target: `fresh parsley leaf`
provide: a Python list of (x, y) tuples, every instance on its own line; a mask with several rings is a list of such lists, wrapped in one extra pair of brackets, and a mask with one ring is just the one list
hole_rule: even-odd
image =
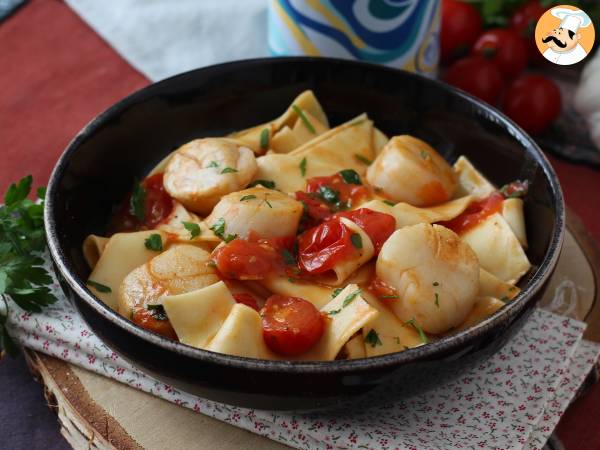
[(394, 205), (395, 207), (395, 203), (391, 201), (387, 200), (383, 200), (383, 204), (384, 203), (388, 205), (393, 207)]
[(219, 166), (219, 162), (212, 160), (214, 161), (212, 161), (208, 164), (207, 168), (218, 168)]
[(145, 206), (146, 198), (147, 194), (145, 189), (140, 182), (136, 180), (134, 183), (134, 185), (130, 199), (130, 206), (129, 210), (131, 214), (141, 222), (145, 219)]
[(301, 108), (294, 104), (293, 103), (292, 108), (296, 113), (302, 121), (305, 126), (312, 134), (316, 134), (316, 130), (312, 124), (308, 119)]
[(367, 166), (372, 164), (372, 161), (362, 155), (358, 154), (354, 154), (354, 157), (360, 162)]
[(343, 180), (346, 184), (351, 184), (362, 185), (362, 183), (359, 175), (355, 170), (351, 169), (346, 169), (339, 172)]
[(362, 293), (361, 289), (359, 289), (355, 291), (354, 292), (347, 295), (342, 304), (342, 308), (344, 308), (346, 307), (354, 301), (356, 297)]
[(282, 257), (286, 265), (295, 265), (296, 263), (296, 259), (293, 253), (287, 249), (283, 249), (282, 253)]
[(379, 337), (377, 333), (374, 329), (371, 329), (367, 334), (364, 339), (364, 342), (374, 348), (378, 345), (382, 345), (382, 342)]
[(246, 195), (242, 197), (241, 196), (240, 201), (247, 201), (252, 199), (256, 199), (257, 198), (256, 195)]
[(239, 236), (236, 234), (229, 234), (224, 238), (224, 242), (227, 243), (228, 243), (237, 238)]
[(267, 205), (268, 207), (272, 209), (272, 206), (270, 202), (268, 201), (266, 197), (265, 197), (264, 201)]
[(340, 311), (341, 313), (342, 308), (340, 308), (338, 309), (329, 311), (329, 312), (326, 313), (329, 315), (335, 315), (339, 313)]
[(215, 236), (216, 235), (222, 239), (224, 239), (225, 228), (226, 226), (225, 219), (221, 217), (209, 228), (214, 232)]
[(33, 180), (32, 175), (28, 175), (20, 180), (18, 183), (12, 183), (9, 187), (5, 195), (4, 200), (5, 206), (9, 207), (21, 202), (22, 202), (26, 199), (30, 192)]
[(266, 128), (261, 131), (260, 138), (260, 146), (263, 150), (268, 148), (269, 144), (269, 139), (270, 135), (269, 133), (269, 129)]
[(95, 288), (98, 292), (105, 293), (110, 293), (113, 291), (110, 287), (92, 280), (88, 280), (87, 279), (86, 284)]
[(145, 247), (150, 250), (154, 251), (159, 252), (163, 250), (163, 246), (161, 234), (155, 233), (149, 236), (144, 242)]
[(46, 187), (42, 186), (40, 187), (38, 187), (37, 192), (36, 191), (38, 199), (43, 200), (45, 200), (46, 192)]
[(350, 237), (350, 239), (353, 245), (356, 249), (362, 249), (363, 245), (362, 243), (362, 239), (361, 235), (357, 233), (353, 233)]
[(328, 203), (334, 204), (338, 202), (339, 202), (339, 192), (327, 186), (322, 185), (318, 189), (318, 193), (321, 198)]
[(342, 288), (335, 288), (332, 292), (331, 297), (334, 298), (344, 289)]
[(273, 189), (277, 188), (275, 182), (268, 180), (259, 180), (261, 179), (253, 181), (249, 185), (248, 183), (248, 188), (253, 187), (259, 185), (261, 185), (269, 189)]
[(234, 173), (238, 172), (238, 170), (230, 167), (226, 167), (220, 172), (221, 174)]
[(414, 318), (404, 323), (410, 325), (418, 332), (422, 342), (425, 344), (429, 343), (429, 341), (426, 335), (423, 330), (417, 323)]
[(162, 321), (168, 320), (168, 317), (165, 310), (163, 305), (161, 304), (149, 304), (145, 306), (147, 310), (151, 311), (153, 318), (157, 320)]
[(193, 239), (201, 234), (201, 229), (199, 224), (193, 222), (189, 222), (183, 221), (182, 224), (183, 224), (185, 229), (190, 232), (190, 240)]
[(437, 293), (435, 293), (435, 303), (436, 307), (440, 308), (439, 307), (439, 294)]
[(302, 177), (305, 177), (306, 173), (307, 160), (306, 157), (304, 157), (299, 164), (300, 170)]

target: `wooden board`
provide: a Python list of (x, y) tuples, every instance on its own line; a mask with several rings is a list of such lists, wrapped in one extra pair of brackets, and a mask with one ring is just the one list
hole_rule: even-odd
[[(63, 436), (75, 448), (109, 449), (200, 448), (225, 450), (243, 448), (279, 449), (288, 448), (283, 445), (173, 404), (59, 360), (33, 351), (26, 351), (26, 356), (32, 372), (43, 385), (48, 404), (57, 412)], [(554, 311), (588, 322), (585, 338), (600, 342), (600, 291), (597, 286), (600, 275), (600, 250), (579, 219), (570, 213), (568, 217), (568, 229), (561, 257), (542, 303)], [(563, 301), (551, 303), (557, 288), (563, 290)]]

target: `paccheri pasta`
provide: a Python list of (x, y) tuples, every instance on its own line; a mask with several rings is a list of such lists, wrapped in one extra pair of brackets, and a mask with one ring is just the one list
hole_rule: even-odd
[(321, 361), (370, 357), (407, 350), (436, 340), (449, 333), (476, 325), (512, 300), (519, 292), (516, 282), (530, 269), (523, 211), (527, 182), (515, 182), (498, 189), (462, 155), (452, 167), (437, 151), (420, 139), (405, 134), (388, 139), (365, 113), (333, 129), (312, 91), (305, 91), (277, 119), (227, 136), (193, 140), (171, 153), (132, 189), (109, 223), (107, 237), (91, 235), (83, 243), (83, 253), (92, 270), (87, 284), (100, 300), (139, 326), (194, 347), (249, 358)]

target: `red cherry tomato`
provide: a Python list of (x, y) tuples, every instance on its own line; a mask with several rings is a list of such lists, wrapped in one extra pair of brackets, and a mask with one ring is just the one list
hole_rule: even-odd
[(171, 339), (178, 340), (177, 336), (169, 320), (167, 319), (161, 320), (156, 318), (154, 312), (142, 307), (134, 310), (132, 320), (136, 324), (141, 327), (162, 335)]
[(333, 219), (327, 221), (316, 227), (310, 229), (301, 234), (298, 239), (298, 261), (301, 269), (312, 274), (320, 274), (332, 269), (336, 263), (344, 259), (353, 254), (356, 250), (351, 241), (352, 231), (342, 224), (339, 219)]
[(539, 19), (547, 9), (547, 7), (542, 6), (538, 0), (534, 0), (526, 3), (517, 8), (513, 13), (510, 19), (510, 27), (518, 33), (523, 38), (528, 50), (529, 57), (533, 60), (544, 60), (537, 48), (534, 37), (535, 33), (535, 28)]
[(307, 351), (318, 342), (324, 332), (324, 319), (322, 314), (317, 310), (313, 304), (301, 298), (274, 295), (268, 298), (261, 312), (264, 341), (269, 348), (276, 353), (288, 356), (299, 355)]
[(331, 215), (332, 211), (329, 205), (323, 200), (317, 198), (303, 191), (299, 191), (295, 193), (295, 198), (303, 204), (304, 208), (304, 212), (301, 223), (301, 229), (304, 230), (320, 224), (323, 220)]
[(247, 293), (235, 293), (237, 294), (233, 294), (233, 297), (237, 303), (240, 303), (250, 307), (256, 310), (256, 311), (260, 311), (257, 303), (254, 297), (251, 295)]
[(485, 199), (471, 203), (464, 212), (452, 220), (439, 223), (442, 225), (454, 231), (455, 233), (460, 234), (478, 224), (484, 220), (489, 216), (501, 210), (504, 197), (501, 193), (495, 192)]
[(494, 29), (484, 32), (477, 40), (472, 49), (471, 54), (475, 56), (480, 56), (493, 62), (501, 71), (505, 79), (512, 79), (521, 73), (527, 64), (528, 58), (528, 52), (527, 47), (523, 39), (515, 30), (507, 29)]
[(269, 245), (256, 242), (251, 242), (241, 239), (235, 239), (214, 252), (212, 257), (216, 264), (219, 272), (226, 278), (242, 280), (258, 280), (263, 279), (267, 276), (282, 269), (281, 255), (275, 249)]
[(467, 54), (469, 49), (479, 35), (482, 29), (482, 20), (477, 10), (471, 4), (456, 0), (443, 0), (442, 5), (440, 45), (441, 57), (441, 62), (446, 63)]
[(378, 253), (385, 242), (395, 230), (396, 226), (396, 221), (394, 217), (388, 214), (378, 212), (365, 208), (356, 209), (358, 210), (336, 213), (332, 218), (344, 217), (349, 219), (356, 223), (370, 238), (374, 246), (376, 254)]
[(145, 179), (141, 184), (145, 192), (144, 211), (144, 219), (142, 222), (132, 214), (130, 205), (131, 199), (131, 193), (125, 200), (113, 218), (109, 227), (110, 234), (118, 232), (152, 229), (165, 220), (172, 212), (174, 205), (173, 199), (165, 190), (163, 184), (163, 174), (159, 173)]
[(480, 57), (466, 57), (455, 62), (449, 67), (444, 76), (444, 80), (448, 83), (465, 91), (491, 104), (495, 104), (503, 88), (503, 80), (501, 72), (492, 62)]
[(506, 114), (524, 129), (531, 134), (536, 134), (541, 132), (557, 118), (561, 110), (561, 96), (560, 91), (556, 84), (551, 80), (540, 75), (524, 75), (513, 82), (507, 90), (505, 95), (503, 109)]

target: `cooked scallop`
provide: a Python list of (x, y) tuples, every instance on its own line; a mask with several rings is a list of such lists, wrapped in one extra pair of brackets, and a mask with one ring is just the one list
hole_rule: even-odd
[(278, 191), (257, 186), (253, 188), (247, 189), (224, 196), (214, 208), (211, 214), (206, 219), (206, 224), (223, 237), (235, 235), (246, 239), (252, 230), (261, 237), (274, 237), (295, 236), (303, 210), (302, 204), (291, 197)]
[(473, 308), (479, 288), (479, 262), (473, 250), (452, 231), (442, 226), (423, 223), (402, 228), (394, 232), (383, 246), (377, 260), (376, 275), (399, 292), (399, 299), (387, 303), (402, 321), (414, 320), (424, 331), (435, 334), (442, 333), (462, 323)]
[(235, 140), (222, 138), (195, 139), (175, 151), (166, 166), (164, 176), (164, 185), (167, 192), (190, 210), (204, 215), (208, 214), (222, 196), (242, 189), (250, 182), (257, 170), (257, 166), (254, 154), (250, 149)]
[(205, 287), (219, 281), (214, 268), (207, 264), (211, 256), (208, 252), (196, 246), (184, 244), (172, 245), (167, 251), (159, 254), (143, 265), (135, 269), (125, 277), (119, 289), (118, 308), (119, 314), (130, 318), (134, 308), (145, 305), (159, 303), (161, 296), (181, 294)]
[(367, 170), (367, 180), (373, 187), (394, 202), (405, 202), (415, 206), (429, 206), (448, 201), (454, 193), (457, 184), (455, 174), (451, 166), (430, 146), (422, 140), (406, 135), (394, 137), (390, 140)]

